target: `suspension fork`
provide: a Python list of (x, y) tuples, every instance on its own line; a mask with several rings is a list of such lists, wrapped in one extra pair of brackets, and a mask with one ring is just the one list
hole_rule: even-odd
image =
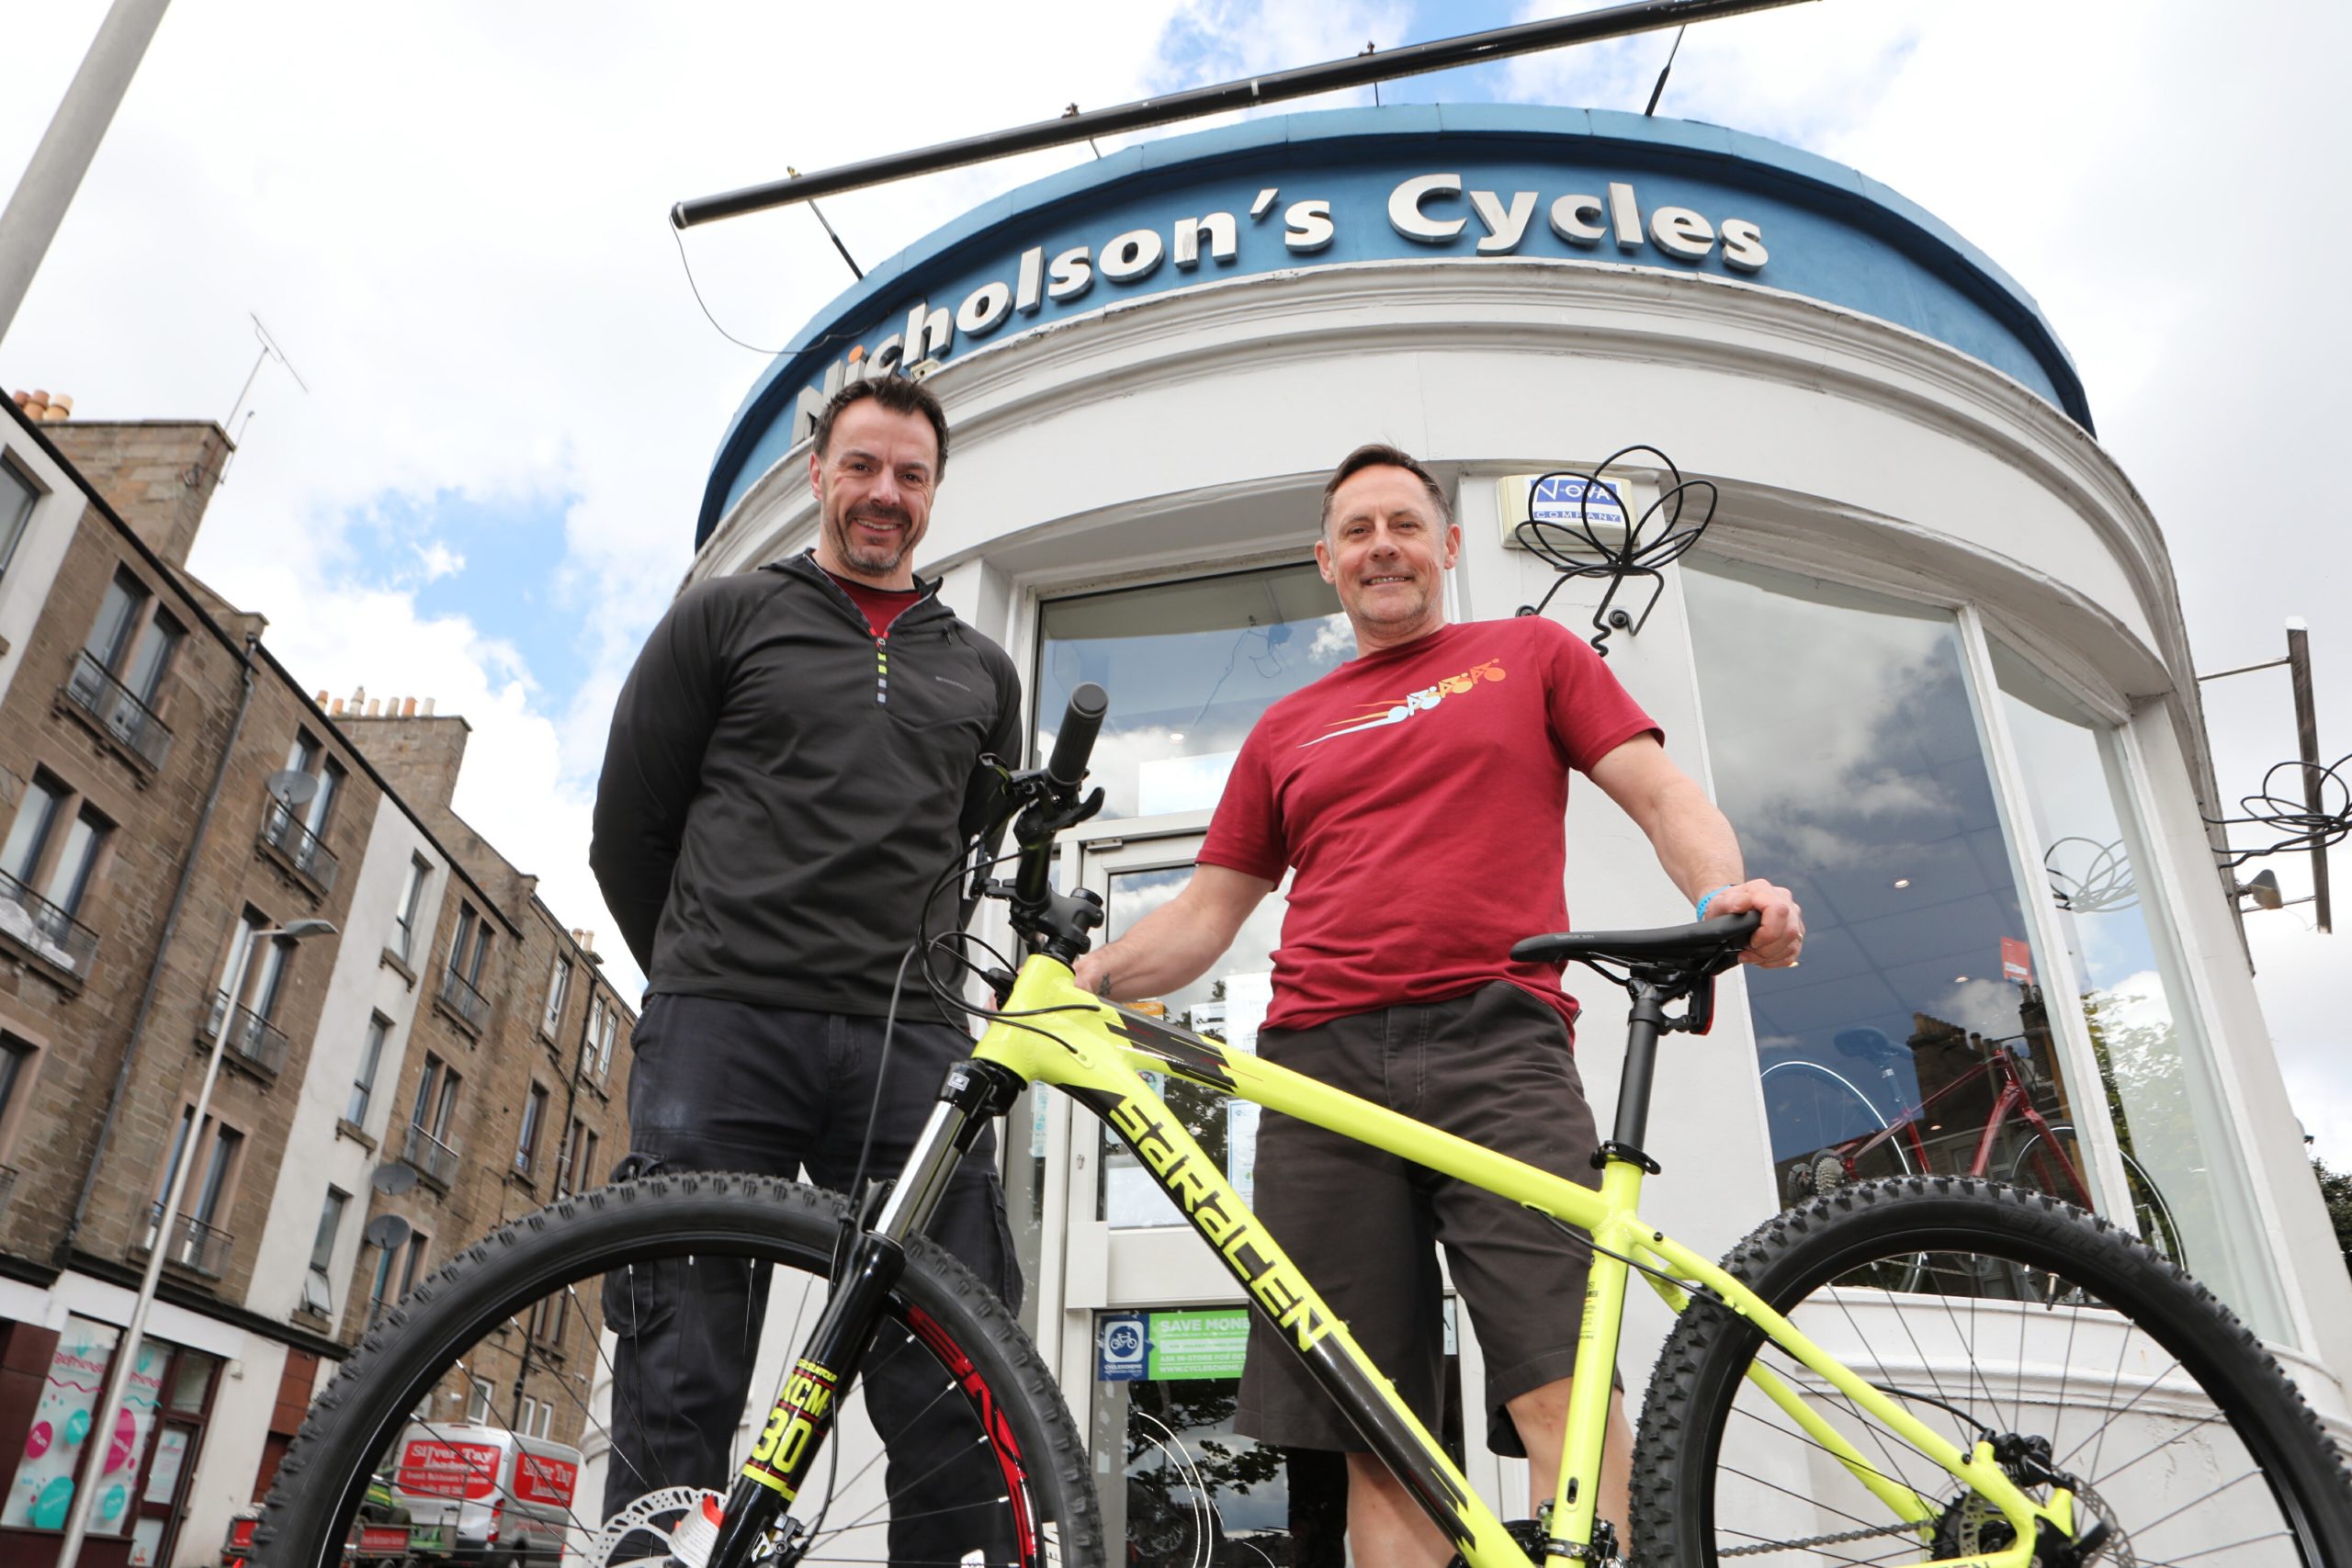
[(965, 1060), (952, 1067), (905, 1167), (872, 1221), (858, 1227), (837, 1261), (827, 1304), (807, 1344), (784, 1376), (764, 1427), (730, 1490), (707, 1568), (746, 1568), (797, 1495), (834, 1425), (840, 1397), (854, 1382), (881, 1323), (888, 1297), (903, 1271), (908, 1245), (925, 1231), (957, 1167), (989, 1122), (1023, 1087), (1016, 1075), (993, 1064)]

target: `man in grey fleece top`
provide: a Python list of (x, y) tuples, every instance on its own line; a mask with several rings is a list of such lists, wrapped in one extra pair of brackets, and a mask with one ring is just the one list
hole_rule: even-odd
[[(928, 908), (924, 896), (987, 820), (998, 779), (983, 754), (1018, 762), (1021, 700), (1013, 664), (1000, 648), (957, 618), (911, 570), (948, 450), (945, 418), (935, 397), (912, 380), (890, 378), (852, 383), (820, 418), (808, 468), (820, 514), (817, 545), (804, 556), (688, 588), (652, 632), (617, 702), (595, 807), (592, 864), (626, 942), (649, 977), (628, 1089), (630, 1151), (616, 1177), (657, 1169), (753, 1171), (847, 1189), (880, 1090), (868, 1174), (895, 1172), (926, 1116), (945, 1067), (971, 1044), (909, 964), (886, 1080), (876, 1085), (885, 1021), (908, 946), (958, 925), (956, 878)], [(684, 1262), (606, 1281), (605, 1323), (616, 1334), (614, 1459), (607, 1470), (605, 1516), (657, 1487), (684, 1483), (725, 1492), (757, 1345), (741, 1342), (764, 1309), (765, 1277), (702, 1258), (686, 1281)], [(960, 1505), (1003, 1490), (983, 1447), (941, 1456), (926, 1447), (966, 1438), (916, 1418), (935, 1393), (910, 1340), (886, 1334), (866, 1363), (868, 1406), (890, 1450), (892, 1507), (891, 1560), (957, 1562), (975, 1547), (1002, 1554), (970, 1531), (998, 1510)], [(987, 1137), (956, 1175), (931, 1234), (1014, 1304), (1022, 1288)]]

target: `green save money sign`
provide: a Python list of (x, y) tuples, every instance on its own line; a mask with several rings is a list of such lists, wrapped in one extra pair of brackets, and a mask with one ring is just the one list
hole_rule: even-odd
[(1149, 1314), (1147, 1377), (1152, 1380), (1237, 1379), (1241, 1373), (1248, 1336), (1248, 1309), (1237, 1308), (1156, 1311)]

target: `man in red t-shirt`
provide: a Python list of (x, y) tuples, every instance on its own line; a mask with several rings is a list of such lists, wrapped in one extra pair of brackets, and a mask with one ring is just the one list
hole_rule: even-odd
[[(1173, 991), (1204, 973), (1288, 868), (1294, 872), (1260, 1053), (1387, 1107), (1590, 1185), (1597, 1134), (1570, 1051), (1577, 1004), (1561, 991), (1557, 966), (1510, 961), (1513, 942), (1566, 928), (1564, 821), (1570, 769), (1590, 777), (1646, 832), (1667, 874), (1709, 916), (1757, 910), (1764, 919), (1745, 961), (1792, 966), (1803, 942), (1802, 916), (1787, 889), (1746, 877), (1731, 825), (1663, 750), (1662, 734), (1584, 641), (1544, 617), (1448, 625), (1442, 585), (1461, 547), (1446, 496), (1422, 466), (1396, 447), (1370, 445), (1349, 455), (1327, 483), (1317, 558), (1355, 630), (1358, 658), (1268, 709), (1241, 748), (1187, 888), (1119, 940), (1080, 960), (1078, 983), (1120, 999)], [(1259, 1134), (1257, 1211), (1430, 1429), (1438, 1427), (1442, 1301), (1432, 1242), (1442, 1242), (1486, 1353), (1494, 1448), (1530, 1455), (1535, 1500), (1553, 1495), (1586, 1274), (1583, 1253), (1540, 1216), (1378, 1151), (1269, 1111)], [(1348, 1451), (1350, 1536), (1359, 1564), (1442, 1563), (1450, 1547), (1309, 1379), (1254, 1319), (1236, 1425), (1269, 1444)], [(1620, 1396), (1613, 1404), (1600, 1508), (1623, 1532), (1631, 1442)]]

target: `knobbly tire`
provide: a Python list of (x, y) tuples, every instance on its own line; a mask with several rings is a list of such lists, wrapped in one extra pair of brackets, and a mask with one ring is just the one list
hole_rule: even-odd
[[(1770, 1219), (1733, 1251), (1724, 1267), (1810, 1337), (1965, 1451), (1979, 1437), (1994, 1439), (2013, 1479), (2040, 1500), (2063, 1483), (2109, 1530), (2089, 1562), (2335, 1567), (2352, 1563), (2352, 1493), (2342, 1460), (2293, 1385), (2249, 1332), (2196, 1280), (2115, 1226), (2041, 1192), (1972, 1179), (1908, 1177), (1848, 1188)], [(1635, 1454), (1633, 1540), (1638, 1562), (1683, 1568), (1723, 1562), (1904, 1562), (1975, 1555), (2015, 1544), (2005, 1521), (1965, 1487), (1711, 1299), (1684, 1311), (1651, 1378)], [(1883, 1477), (1916, 1495), (1932, 1515), (1928, 1528), (1894, 1529), (1894, 1514), (1744, 1376), (1758, 1360), (1799, 1389)], [(1917, 1269), (1917, 1282), (1905, 1292), (1885, 1286)]]
[[(741, 1269), (745, 1260), (774, 1265), (767, 1296), (769, 1333), (801, 1292), (788, 1355), (812, 1325), (839, 1234), (842, 1200), (792, 1182), (737, 1175), (662, 1174), (573, 1197), (502, 1227), (414, 1288), (369, 1331), (312, 1409), (280, 1466), (254, 1539), (255, 1568), (340, 1568), (371, 1480), (390, 1472), (393, 1452), (419, 1410), (473, 1409), (425, 1402), (469, 1398), (513, 1350), (526, 1320), (535, 1337), (550, 1322), (576, 1384), (610, 1386), (610, 1335), (594, 1335), (599, 1281), (654, 1269)], [(1094, 1568), (1105, 1560), (1099, 1510), (1079, 1434), (1057, 1386), (1005, 1305), (963, 1266), (928, 1241), (916, 1242), (890, 1303), (892, 1320), (920, 1329), (897, 1344), (939, 1390), (923, 1420), (965, 1422), (996, 1497), (979, 1506), (995, 1509), (989, 1527), (1021, 1543), (1003, 1554), (1009, 1568)], [(820, 1457), (793, 1512), (807, 1523), (830, 1480), (848, 1499), (807, 1542), (807, 1562), (883, 1560), (888, 1518), (894, 1472), (842, 1452), (854, 1426), (845, 1413), (830, 1458)], [(564, 1529), (567, 1563), (616, 1557), (616, 1540), (597, 1540), (602, 1499), (583, 1474)], [(604, 1446), (593, 1392), (559, 1414), (550, 1434), (582, 1450), (593, 1472)], [(725, 1492), (732, 1472), (711, 1477), (643, 1477), (643, 1517), (684, 1482)], [(762, 1378), (750, 1389), (748, 1406), (762, 1415), (775, 1389)], [(495, 1383), (488, 1420), (503, 1425), (503, 1382)]]

